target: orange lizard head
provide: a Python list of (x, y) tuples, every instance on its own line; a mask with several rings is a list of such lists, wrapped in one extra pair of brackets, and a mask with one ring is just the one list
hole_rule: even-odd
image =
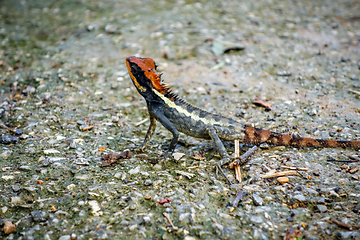
[(146, 99), (150, 101), (158, 98), (158, 97), (153, 90), (155, 90), (160, 94), (164, 95), (170, 91), (169, 87), (162, 83), (160, 75), (156, 71), (157, 67), (153, 59), (149, 58), (142, 58), (131, 56), (126, 58), (126, 63), (129, 74), (133, 83), (137, 89), (140, 94)]

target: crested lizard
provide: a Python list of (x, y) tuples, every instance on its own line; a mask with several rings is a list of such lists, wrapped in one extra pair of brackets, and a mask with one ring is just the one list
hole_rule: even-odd
[(153, 59), (149, 58), (141, 58), (132, 56), (125, 59), (130, 77), (138, 92), (145, 98), (150, 119), (150, 125), (144, 140), (139, 149), (143, 150), (152, 137), (156, 127), (156, 121), (158, 121), (168, 130), (172, 133), (173, 137), (169, 147), (164, 156), (165, 158), (172, 154), (178, 141), (180, 132), (193, 137), (213, 140), (218, 151), (222, 159), (218, 163), (218, 167), (222, 174), (221, 166), (230, 161), (230, 157), (227, 152), (221, 140), (230, 141), (238, 140), (243, 143), (253, 145), (258, 145), (262, 143), (267, 143), (279, 146), (304, 147), (329, 148), (341, 147), (348, 148), (360, 148), (360, 141), (348, 141), (328, 140), (297, 137), (273, 132), (266, 130), (244, 125), (237, 121), (218, 115), (213, 114), (203, 110), (188, 103), (176, 94), (172, 92), (171, 88), (162, 82), (161, 75), (156, 72), (157, 67)]

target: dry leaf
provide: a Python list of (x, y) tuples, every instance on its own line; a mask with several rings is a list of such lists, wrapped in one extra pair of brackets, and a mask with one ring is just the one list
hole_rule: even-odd
[(105, 167), (111, 165), (111, 164), (116, 162), (119, 159), (127, 159), (132, 157), (132, 156), (129, 150), (126, 150), (120, 153), (112, 153), (103, 155), (102, 158), (103, 162), (102, 163), (102, 167)]

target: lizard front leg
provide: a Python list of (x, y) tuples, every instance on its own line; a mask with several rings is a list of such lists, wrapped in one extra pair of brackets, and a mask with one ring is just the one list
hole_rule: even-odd
[(173, 152), (178, 141), (179, 136), (179, 132), (170, 120), (165, 116), (163, 111), (163, 107), (156, 104), (151, 103), (147, 106), (149, 106), (149, 112), (168, 130), (173, 134), (173, 138), (167, 151), (164, 156), (165, 159), (170, 156)]
[(207, 128), (208, 132), (216, 147), (222, 159), (217, 163), (217, 167), (224, 176), (228, 181), (231, 185), (232, 184), (223, 171), (221, 167), (224, 164), (231, 161), (229, 156), (223, 144), (217, 134), (214, 128), (214, 127), (209, 125)]
[(150, 125), (146, 134), (145, 138), (143, 142), (140, 146), (139, 148), (142, 152), (152, 137), (154, 133), (156, 126), (156, 120), (154, 116), (149, 112)]

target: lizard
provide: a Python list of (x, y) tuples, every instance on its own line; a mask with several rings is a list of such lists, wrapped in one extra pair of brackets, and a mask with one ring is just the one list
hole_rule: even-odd
[(221, 159), (217, 164), (218, 168), (222, 173), (226, 177), (221, 168), (221, 166), (231, 161), (229, 156), (221, 140), (228, 141), (239, 140), (240, 143), (244, 143), (250, 145), (259, 145), (263, 143), (280, 146), (287, 146), (299, 148), (303, 147), (326, 148), (360, 148), (360, 141), (349, 141), (329, 140), (299, 137), (273, 132), (267, 130), (245, 125), (235, 120), (208, 112), (197, 107), (187, 102), (172, 91), (170, 87), (162, 80), (161, 75), (157, 71), (157, 65), (153, 59), (131, 56), (126, 58), (126, 64), (131, 79), (138, 92), (143, 96), (146, 102), (150, 120), (150, 124), (144, 140), (139, 149), (143, 151), (155, 132), (156, 124), (157, 120), (168, 130), (172, 133), (173, 137), (169, 146), (164, 156), (165, 159), (172, 154), (178, 141), (180, 132), (193, 137), (212, 140), (215, 144), (215, 146), (220, 155)]

